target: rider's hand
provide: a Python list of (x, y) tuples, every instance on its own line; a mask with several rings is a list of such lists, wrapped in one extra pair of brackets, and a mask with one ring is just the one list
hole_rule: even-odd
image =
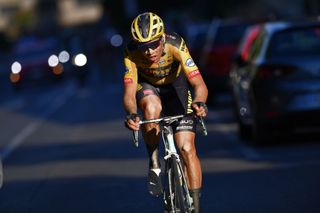
[(125, 126), (130, 130), (138, 131), (140, 126), (139, 122), (140, 120), (140, 118), (138, 114), (135, 113), (131, 113), (133, 114), (127, 115), (125, 122)]
[(208, 113), (208, 109), (205, 103), (203, 102), (193, 102), (192, 105), (193, 110), (194, 110), (196, 115), (200, 117), (206, 117)]

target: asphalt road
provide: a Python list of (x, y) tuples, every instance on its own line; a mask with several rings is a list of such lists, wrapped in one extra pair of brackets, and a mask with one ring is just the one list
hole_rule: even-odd
[[(93, 81), (85, 88), (80, 88), (72, 81), (66, 81), (56, 85), (30, 87), (17, 93), (0, 93), (0, 148), (4, 169), (4, 183), (0, 193), (0, 213), (57, 213), (74, 212), (107, 213), (111, 212), (124, 213), (130, 212), (151, 213), (162, 212), (161, 199), (150, 196), (146, 189), (147, 160), (145, 147), (142, 142), (140, 148), (135, 148), (131, 140), (131, 133), (124, 128), (123, 123), (124, 114), (121, 103), (122, 86), (116, 81), (97, 82)], [(320, 142), (316, 139), (306, 142), (305, 140), (260, 148), (250, 146), (237, 138), (237, 129), (228, 95), (220, 96), (216, 105), (210, 107), (210, 112), (206, 121), (209, 135), (205, 137), (200, 135), (197, 142), (198, 153), (202, 163), (203, 172), (202, 213), (281, 213), (285, 212), (296, 213), (320, 213)]]

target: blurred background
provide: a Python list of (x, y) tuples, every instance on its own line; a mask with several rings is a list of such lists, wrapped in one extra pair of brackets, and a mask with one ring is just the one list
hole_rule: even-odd
[[(201, 68), (206, 66), (206, 53), (210, 44), (205, 44), (207, 39), (212, 41), (214, 36), (211, 32), (219, 25), (219, 21), (234, 23), (222, 23), (222, 25), (234, 25), (223, 29), (238, 34), (230, 37), (228, 42), (233, 42), (234, 49), (244, 30), (248, 25), (260, 21), (286, 19), (301, 19), (307, 17), (315, 17), (319, 12), (319, 2), (315, 0), (273, 1), (262, 0), (256, 1), (251, 0), (237, 1), (233, 0), (219, 1), (212, 1), (200, 0), (196, 2), (192, 1), (163, 1), (155, 6), (153, 1), (133, 0), (110, 1), (104, 0), (27, 0), (23, 1), (15, 0), (0, 0), (1, 17), (0, 21), (1, 51), (0, 57), (1, 63), (0, 71), (2, 86), (8, 84), (8, 76), (14, 88), (19, 88), (24, 82), (44, 77), (56, 80), (73, 77), (83, 83), (89, 72), (99, 72), (101, 79), (108, 77), (108, 80), (121, 72), (121, 51), (128, 40), (130, 23), (137, 14), (146, 11), (152, 11), (159, 14), (164, 20), (168, 31), (175, 31), (182, 35), (187, 42), (195, 60)], [(91, 70), (77, 72), (71, 71), (80, 68), (75, 62), (75, 58), (78, 54), (82, 54), (78, 60), (84, 58)], [(47, 72), (42, 72), (38, 70), (46, 68)], [(51, 65), (47, 66), (49, 57)]]
[(207, 118), (208, 137), (198, 136), (197, 149), (203, 168), (203, 212), (246, 213), (319, 212), (320, 146), (319, 140), (320, 124), (320, 0), (197, 0), (167, 0), (157, 1), (135, 0), (0, 0), (0, 155), (4, 169), (0, 165), (0, 213), (45, 212), (162, 212), (161, 200), (150, 197), (146, 190), (147, 154), (142, 141), (138, 150), (131, 143), (131, 133), (124, 128), (123, 121), (125, 114), (122, 108), (123, 49), (130, 38), (130, 27), (132, 19), (138, 14), (147, 11), (156, 12), (164, 21), (166, 30), (176, 32), (182, 35), (209, 88), (209, 114)]

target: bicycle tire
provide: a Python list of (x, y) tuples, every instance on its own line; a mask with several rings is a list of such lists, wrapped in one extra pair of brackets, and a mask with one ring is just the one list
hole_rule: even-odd
[(164, 213), (175, 213), (174, 206), (174, 193), (173, 189), (174, 181), (172, 169), (172, 164), (170, 159), (169, 159), (165, 161), (165, 172), (164, 187), (163, 199), (164, 203)]
[(181, 211), (179, 212), (184, 212), (184, 213), (189, 211), (187, 206), (186, 205), (186, 198), (187, 200), (185, 193), (184, 194), (183, 184), (187, 184), (183, 181), (185, 181), (182, 175), (183, 171), (180, 169), (182, 168), (179, 164), (178, 160), (177, 159), (175, 155), (171, 156), (171, 164), (173, 171), (173, 188), (175, 192), (175, 209), (179, 209)]
[(178, 168), (181, 172), (181, 177), (180, 177), (182, 182), (181, 187), (182, 185), (182, 192), (185, 200), (184, 201), (185, 207), (187, 210), (187, 212), (192, 212), (194, 208), (192, 198), (189, 191), (188, 186), (187, 180), (185, 175), (184, 172), (184, 168), (183, 161), (179, 161), (178, 163), (177, 161)]

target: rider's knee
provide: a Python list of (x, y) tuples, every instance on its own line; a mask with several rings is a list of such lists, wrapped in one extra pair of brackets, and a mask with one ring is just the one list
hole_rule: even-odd
[[(162, 108), (160, 104), (149, 102), (144, 106), (143, 111), (145, 119), (154, 119), (159, 118)], [(157, 123), (149, 123), (144, 126), (144, 131), (148, 132), (149, 134), (151, 133), (157, 136), (160, 131), (159, 126)]]
[(144, 109), (144, 115), (146, 119), (154, 119), (159, 117), (161, 112), (162, 108), (160, 104), (149, 103), (147, 104), (146, 105)]
[(197, 157), (195, 146), (194, 147), (193, 143), (189, 142), (187, 143), (185, 143), (182, 147), (180, 151), (181, 151), (181, 153), (185, 159), (192, 159), (196, 157)]

